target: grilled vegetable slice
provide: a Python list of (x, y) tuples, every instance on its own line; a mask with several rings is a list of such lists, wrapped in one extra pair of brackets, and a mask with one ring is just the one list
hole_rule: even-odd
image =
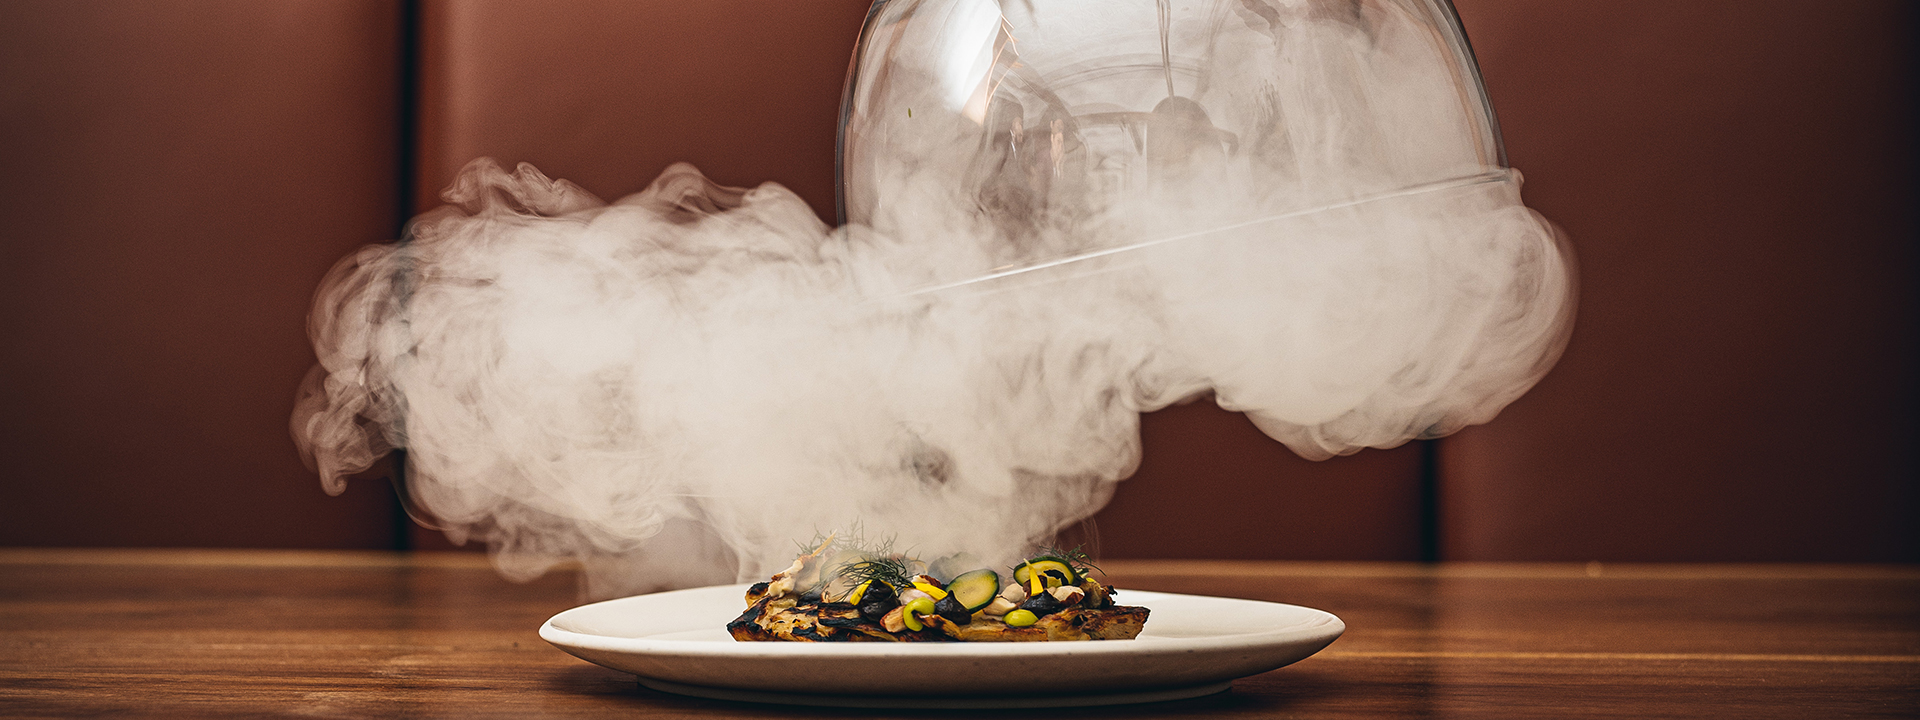
[(984, 568), (960, 574), (945, 588), (951, 598), (955, 600), (969, 613), (979, 611), (988, 605), (1001, 591), (1000, 578), (994, 570)]

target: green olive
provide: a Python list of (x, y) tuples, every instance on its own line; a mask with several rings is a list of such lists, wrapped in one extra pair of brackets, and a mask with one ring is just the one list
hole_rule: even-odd
[(930, 598), (923, 598), (915, 599), (905, 604), (902, 618), (906, 627), (913, 631), (920, 631), (926, 629), (915, 614), (926, 615), (935, 614), (935, 601)]
[(1022, 609), (1016, 609), (1007, 613), (1004, 618), (1005, 624), (1010, 627), (1023, 627), (1030, 626), (1036, 623), (1038, 619), (1036, 615), (1030, 611)]

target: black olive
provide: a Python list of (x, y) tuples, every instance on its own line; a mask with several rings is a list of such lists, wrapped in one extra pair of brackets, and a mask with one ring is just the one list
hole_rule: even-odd
[(935, 613), (957, 625), (970, 625), (972, 613), (951, 594), (950, 594), (935, 603)]
[(1019, 605), (1018, 609), (1028, 610), (1038, 617), (1042, 617), (1062, 610), (1065, 606), (1058, 600), (1048, 593), (1042, 593), (1031, 597)]
[(897, 592), (893, 586), (887, 582), (875, 580), (871, 582), (861, 596), (861, 605), (875, 601), (893, 601), (897, 599)]
[(873, 581), (862, 594), (858, 608), (861, 616), (878, 623), (890, 612), (899, 605), (897, 593), (890, 584), (880, 581)]
[(899, 606), (894, 598), (875, 601), (866, 601), (863, 597), (863, 602), (857, 607), (861, 616), (876, 623), (880, 623), (886, 615)]

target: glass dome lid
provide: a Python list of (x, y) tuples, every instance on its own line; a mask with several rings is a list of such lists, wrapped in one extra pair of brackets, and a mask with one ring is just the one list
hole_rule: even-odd
[(1505, 164), (1496, 122), (1456, 15), (1447, 0), (878, 0), (858, 40), (843, 99), (839, 163), (841, 220), (891, 236), (913, 237), (936, 227), (968, 225), (997, 239), (972, 267), (949, 267), (940, 283), (966, 283), (1238, 228), (1259, 228), (1290, 218), (1436, 193), (1486, 193), (1485, 184), (1518, 186)]

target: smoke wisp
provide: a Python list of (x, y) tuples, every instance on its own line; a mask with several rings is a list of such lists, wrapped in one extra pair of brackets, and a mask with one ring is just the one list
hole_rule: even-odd
[[(1174, 49), (1204, 41), (1217, 72), (1152, 65), (1153, 89), (1187, 94), (1131, 100), (1038, 73), (1056, 63), (1031, 41), (1027, 61), (996, 76), (991, 105), (954, 91), (936, 64), (893, 53), (858, 111), (849, 198), (858, 222), (831, 229), (784, 187), (720, 188), (686, 165), (671, 166), (646, 191), (609, 203), (523, 164), (510, 172), (488, 159), (469, 164), (446, 194), (449, 206), (415, 219), (407, 242), (367, 247), (335, 266), (318, 292), (309, 327), (320, 362), (301, 392), (292, 429), (331, 491), (393, 447), (408, 448), (410, 495), (457, 538), (484, 538), (509, 577), (530, 577), (565, 559), (585, 563), (593, 596), (761, 577), (791, 561), (795, 541), (853, 523), (928, 557), (963, 551), (991, 561), (1011, 558), (1098, 510), (1139, 461), (1138, 414), (1208, 392), (1301, 454), (1317, 458), (1436, 436), (1489, 419), (1546, 373), (1564, 342), (1573, 307), (1570, 256), (1549, 225), (1519, 202), (1517, 176), (1475, 164), (1485, 148), (1452, 97), (1426, 86), (1452, 77), (1427, 56), (1444, 50), (1398, 15), (1321, 17), (1283, 4), (1233, 3), (1275, 11), (1204, 14), (1193, 38), (1170, 28)], [(1045, 39), (1037, 19), (994, 12), (1001, 33)], [(1340, 84), (1274, 78), (1347, 78)]]

